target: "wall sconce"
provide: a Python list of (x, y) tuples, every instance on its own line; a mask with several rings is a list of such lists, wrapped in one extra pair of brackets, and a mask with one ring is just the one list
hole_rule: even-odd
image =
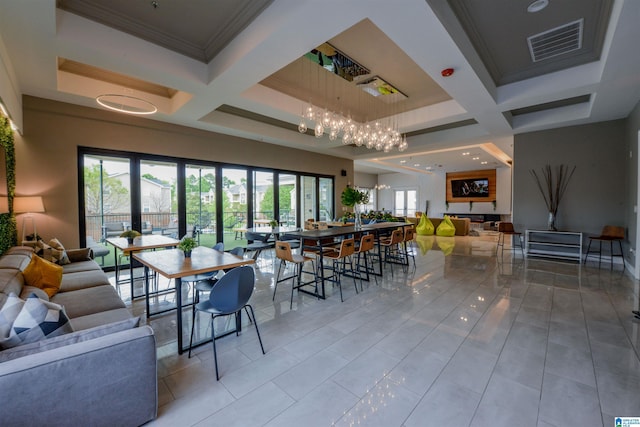
[(36, 222), (31, 213), (41, 213), (45, 212), (43, 201), (41, 196), (30, 196), (26, 197), (14, 197), (13, 202), (14, 212), (17, 214), (24, 213), (27, 215), (23, 218), (22, 233), (22, 241), (25, 241), (27, 220), (30, 220), (33, 230), (34, 237), (37, 233)]

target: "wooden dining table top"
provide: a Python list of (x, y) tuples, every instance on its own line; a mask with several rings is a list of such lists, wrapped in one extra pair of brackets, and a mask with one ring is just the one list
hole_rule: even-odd
[(169, 279), (227, 269), (254, 263), (253, 259), (240, 257), (226, 252), (219, 251), (206, 247), (201, 246), (194, 248), (190, 257), (185, 257), (183, 251), (179, 249), (171, 249), (160, 251), (141, 252), (133, 254), (133, 258), (145, 266), (156, 271), (163, 276)]
[(118, 237), (114, 237), (106, 239), (107, 242), (117, 248), (126, 253), (130, 252), (169, 247), (178, 245), (179, 240), (167, 236), (150, 234), (151, 235), (145, 235), (139, 236), (133, 239), (133, 243), (130, 244), (126, 238)]

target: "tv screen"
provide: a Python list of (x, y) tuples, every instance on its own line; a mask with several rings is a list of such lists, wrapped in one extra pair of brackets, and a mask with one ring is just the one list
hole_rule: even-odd
[(488, 178), (481, 178), (477, 179), (470, 179), (452, 180), (451, 183), (453, 197), (489, 197), (489, 182)]

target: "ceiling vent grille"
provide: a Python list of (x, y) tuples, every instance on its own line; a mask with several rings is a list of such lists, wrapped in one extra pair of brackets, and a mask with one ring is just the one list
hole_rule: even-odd
[(538, 62), (553, 57), (561, 55), (580, 49), (582, 46), (583, 18), (576, 21), (554, 28), (527, 38), (530, 52), (533, 62)]

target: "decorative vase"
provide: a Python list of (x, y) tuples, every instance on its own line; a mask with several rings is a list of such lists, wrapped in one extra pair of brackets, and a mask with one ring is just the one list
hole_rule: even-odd
[(556, 218), (554, 213), (553, 212), (549, 212), (548, 217), (548, 230), (551, 231), (557, 231), (556, 225), (555, 222)]
[(128, 244), (133, 244), (133, 242), (134, 238), (132, 237), (127, 237)]
[(361, 214), (358, 205), (354, 205), (354, 209), (355, 217), (354, 226), (356, 229), (360, 229), (362, 225)]
[(192, 251), (190, 250), (186, 251), (184, 251), (184, 254), (185, 258), (190, 258), (192, 253)]

